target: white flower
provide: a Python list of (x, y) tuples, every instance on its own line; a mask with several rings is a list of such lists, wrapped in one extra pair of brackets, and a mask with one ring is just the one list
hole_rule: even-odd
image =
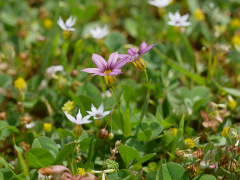
[(56, 65), (58, 66), (49, 66), (51, 67), (47, 68), (46, 73), (47, 77), (51, 76), (55, 76), (55, 73), (58, 71), (63, 71), (64, 69), (65, 68), (61, 65)]
[(68, 119), (75, 124), (79, 125), (91, 123), (93, 121), (89, 121), (89, 119), (91, 116), (92, 115), (88, 115), (83, 118), (82, 117), (81, 113), (80, 112), (80, 108), (79, 111), (76, 117), (76, 119), (72, 116), (68, 114), (64, 111), (63, 111)]
[(171, 0), (152, 0), (148, 1), (148, 3), (154, 6), (159, 7), (163, 7), (161, 8), (168, 6), (171, 2)]
[(105, 180), (106, 178), (105, 179), (106, 173), (111, 173), (115, 171), (115, 169), (109, 169), (107, 170), (100, 171), (92, 170), (91, 173), (102, 173), (102, 180)]
[(109, 32), (106, 25), (102, 28), (99, 27), (99, 26), (94, 30), (95, 29), (90, 29), (90, 33), (91, 33), (93, 38), (100, 39), (101, 39), (106, 36)]
[(96, 108), (92, 103), (91, 111), (87, 111), (88, 114), (94, 117), (94, 119), (100, 119), (104, 117), (109, 114), (110, 114), (111, 111), (107, 111), (103, 112), (104, 110), (104, 109), (103, 103), (102, 103), (97, 110)]
[(38, 179), (39, 180), (45, 180), (47, 177), (47, 179), (51, 179), (51, 175), (49, 176), (45, 176), (40, 173), (39, 172)]
[(25, 126), (27, 129), (31, 129), (31, 128), (35, 127), (35, 123), (33, 121), (27, 124), (25, 124)]
[(189, 14), (188, 14), (181, 16), (178, 10), (175, 14), (172, 14), (171, 12), (168, 14), (170, 19), (171, 20), (167, 23), (170, 25), (178, 27), (183, 26), (188, 26), (192, 23), (188, 22), (187, 21), (188, 17), (189, 19)]
[(63, 29), (61, 30), (72, 31), (76, 31), (74, 30), (76, 29), (71, 27), (75, 24), (76, 20), (76, 18), (73, 18), (72, 15), (66, 20), (66, 23), (63, 22), (65, 21), (63, 21), (61, 16), (60, 15), (58, 22), (57, 20), (57, 24)]

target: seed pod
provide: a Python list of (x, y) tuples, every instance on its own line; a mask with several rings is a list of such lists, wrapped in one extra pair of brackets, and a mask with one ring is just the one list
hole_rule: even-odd
[(108, 139), (112, 140), (114, 138), (114, 134), (112, 133), (111, 132), (108, 136)]
[(81, 125), (78, 125), (76, 124), (73, 131), (75, 136), (78, 137), (81, 135), (82, 131)]
[(204, 154), (201, 149), (198, 149), (192, 153), (195, 157), (199, 159), (203, 159), (203, 156)]
[(98, 133), (100, 138), (102, 139), (106, 139), (108, 136), (108, 131), (105, 129), (100, 129)]
[(71, 71), (71, 77), (75, 78), (76, 77), (78, 76), (78, 70), (75, 69)]

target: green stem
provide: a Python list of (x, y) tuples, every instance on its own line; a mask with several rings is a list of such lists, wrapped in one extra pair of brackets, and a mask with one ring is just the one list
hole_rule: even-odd
[(119, 107), (119, 104), (116, 97), (114, 86), (112, 86), (112, 90), (113, 92), (116, 105), (116, 107)]
[(149, 81), (147, 71), (146, 69), (144, 70), (147, 80), (148, 93), (149, 95), (149, 89), (150, 91), (149, 85)]

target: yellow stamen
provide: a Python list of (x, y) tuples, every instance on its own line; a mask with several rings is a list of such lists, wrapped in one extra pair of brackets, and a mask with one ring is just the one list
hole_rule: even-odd
[(106, 74), (108, 74), (112, 71), (110, 70), (105, 70), (104, 73)]

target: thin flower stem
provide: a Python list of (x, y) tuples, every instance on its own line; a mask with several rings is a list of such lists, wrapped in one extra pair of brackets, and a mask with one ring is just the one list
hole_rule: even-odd
[(149, 95), (149, 81), (147, 71), (146, 69), (144, 70), (147, 80), (148, 93)]
[[(109, 122), (112, 117), (112, 115), (116, 107), (117, 106), (113, 106), (111, 112), (110, 116), (108, 120), (107, 124), (106, 124), (104, 129), (106, 129), (107, 126)], [(112, 130), (112, 125), (111, 128)]]

